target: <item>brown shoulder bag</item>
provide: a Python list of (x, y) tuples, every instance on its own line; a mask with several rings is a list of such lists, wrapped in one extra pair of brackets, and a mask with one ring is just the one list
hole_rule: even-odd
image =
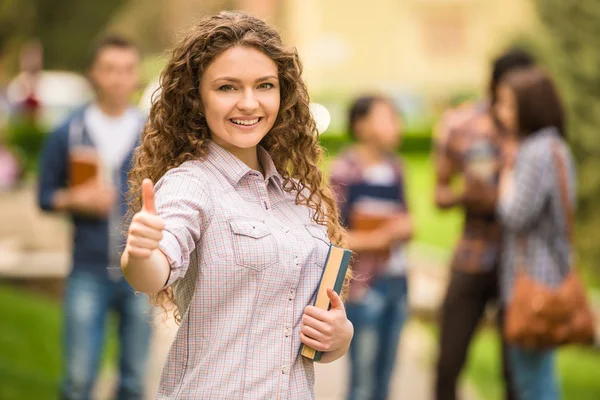
[[(519, 253), (513, 297), (509, 303), (505, 317), (504, 335), (507, 341), (526, 348), (539, 349), (550, 348), (568, 344), (592, 344), (595, 336), (593, 316), (586, 296), (585, 289), (573, 265), (558, 288), (550, 287), (536, 281), (527, 275), (525, 265), (524, 266), (526, 245), (525, 239), (520, 239), (518, 251)], [(569, 207), (569, 199), (567, 185), (567, 170), (555, 144), (552, 152), (559, 178), (561, 202), (566, 218), (569, 242), (573, 249), (574, 223), (573, 208)]]

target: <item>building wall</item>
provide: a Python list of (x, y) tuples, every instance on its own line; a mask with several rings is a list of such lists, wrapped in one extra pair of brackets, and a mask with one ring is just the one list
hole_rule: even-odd
[(481, 87), (487, 80), (489, 59), (504, 47), (511, 37), (521, 30), (533, 30), (537, 23), (530, 0), (368, 0), (288, 0), (285, 7), (285, 38), (298, 47), (305, 66), (305, 75), (312, 92), (344, 93), (376, 88), (393, 91), (410, 90), (433, 94), (447, 91)]

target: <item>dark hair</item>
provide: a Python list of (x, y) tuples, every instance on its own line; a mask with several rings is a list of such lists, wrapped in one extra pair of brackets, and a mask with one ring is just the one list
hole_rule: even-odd
[(108, 35), (101, 38), (93, 44), (89, 52), (88, 59), (88, 66), (90, 67), (94, 64), (100, 53), (104, 50), (108, 48), (112, 48), (129, 49), (134, 51), (139, 54), (139, 50), (135, 43), (121, 36), (115, 35)]
[(527, 136), (544, 128), (551, 127), (555, 127), (563, 137), (566, 137), (564, 118), (565, 120), (564, 110), (558, 93), (553, 82), (547, 73), (541, 69), (536, 67), (532, 67), (524, 69), (516, 70), (507, 75), (499, 84), (509, 86), (515, 95), (519, 130), (520, 136)]
[(516, 69), (534, 66), (535, 62), (532, 56), (528, 53), (520, 49), (512, 49), (499, 56), (493, 61), (490, 88), (490, 93), (492, 104), (496, 103), (498, 85), (505, 75)]
[(385, 103), (396, 110), (396, 109), (392, 101), (388, 98), (382, 95), (365, 95), (357, 98), (351, 105), (348, 115), (348, 131), (349, 135), (352, 139), (356, 139), (355, 125), (359, 121), (369, 115), (374, 104), (381, 102)]

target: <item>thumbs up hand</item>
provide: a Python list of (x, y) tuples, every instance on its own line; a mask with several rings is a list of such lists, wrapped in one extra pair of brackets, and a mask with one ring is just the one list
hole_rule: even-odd
[(331, 307), (328, 311), (312, 306), (307, 306), (304, 311), (300, 336), (301, 342), (309, 346), (318, 351), (329, 352), (335, 352), (341, 350), (345, 351), (350, 344), (353, 334), (353, 325), (347, 318), (344, 305), (338, 294), (329, 287), (327, 293), (330, 300)]
[(157, 215), (154, 199), (154, 188), (151, 179), (145, 179), (142, 184), (142, 197), (143, 203), (142, 210), (135, 214), (130, 225), (128, 233), (127, 242), (125, 250), (130, 258), (146, 259), (150, 257), (153, 251), (158, 248), (160, 240), (162, 239), (165, 225), (164, 221)]

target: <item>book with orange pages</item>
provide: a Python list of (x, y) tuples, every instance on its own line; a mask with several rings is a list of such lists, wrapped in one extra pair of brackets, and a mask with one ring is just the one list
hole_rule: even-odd
[[(389, 221), (390, 217), (386, 215), (376, 214), (370, 214), (363, 212), (356, 211), (351, 213), (349, 223), (349, 228), (356, 231), (363, 232), (367, 232), (376, 230)], [(376, 252), (384, 256), (389, 256), (389, 249)]]
[(96, 151), (92, 149), (80, 148), (82, 149), (71, 149), (69, 156), (69, 186), (74, 187), (90, 181), (99, 178), (99, 160)]
[[(314, 304), (315, 307), (325, 310), (329, 310), (330, 306), (330, 301), (327, 292), (327, 288), (332, 288), (336, 293), (340, 294), (351, 258), (352, 251), (338, 247), (334, 245), (330, 245), (329, 251), (326, 259)], [(302, 344), (300, 352), (302, 356), (315, 361), (319, 361), (323, 353), (312, 348), (312, 347)]]

